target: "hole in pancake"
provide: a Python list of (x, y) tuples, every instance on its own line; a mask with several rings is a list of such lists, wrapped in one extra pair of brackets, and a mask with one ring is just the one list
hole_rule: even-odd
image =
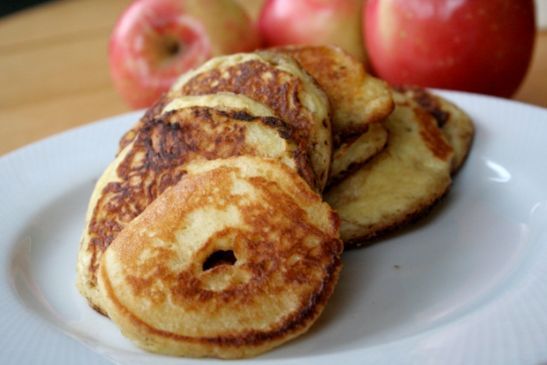
[(206, 271), (211, 269), (220, 265), (234, 265), (237, 260), (233, 250), (217, 250), (209, 255), (207, 259), (203, 262), (203, 270)]

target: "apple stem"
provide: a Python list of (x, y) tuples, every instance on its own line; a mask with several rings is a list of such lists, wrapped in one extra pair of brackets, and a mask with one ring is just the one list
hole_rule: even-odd
[(182, 50), (183, 46), (175, 37), (166, 37), (165, 41), (164, 46), (165, 51), (168, 56), (174, 56), (178, 54)]

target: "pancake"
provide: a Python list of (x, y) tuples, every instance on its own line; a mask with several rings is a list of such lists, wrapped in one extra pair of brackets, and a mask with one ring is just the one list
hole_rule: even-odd
[[(78, 259), (78, 269), (77, 286), (82, 294), (97, 311), (104, 312), (97, 286), (96, 276), (101, 256), (118, 233), (168, 187), (177, 183), (185, 173), (185, 164), (196, 159), (212, 159), (243, 155), (260, 156), (277, 159), (298, 173), (311, 184), (315, 177), (307, 156), (293, 141), (294, 128), (281, 120), (271, 116), (256, 117), (238, 109), (219, 108), (219, 97), (225, 104), (230, 96), (218, 95), (199, 99), (202, 105), (208, 102), (216, 107), (197, 106), (172, 109), (159, 118), (145, 120), (132, 141), (123, 149), (97, 182), (90, 201)], [(177, 103), (190, 104), (192, 100), (181, 98)]]
[(134, 139), (140, 127), (150, 120), (159, 117), (165, 112), (190, 106), (206, 106), (226, 111), (231, 110), (235, 110), (259, 117), (274, 117), (273, 111), (264, 105), (253, 100), (243, 95), (226, 92), (219, 92), (214, 94), (193, 96), (178, 96), (169, 97), (165, 94), (149, 108), (135, 126), (123, 135), (119, 144), (119, 152)]
[(382, 123), (374, 123), (369, 125), (368, 130), (355, 138), (354, 140), (349, 140), (334, 151), (330, 177), (327, 185), (331, 186), (344, 177), (353, 170), (368, 162), (371, 158), (384, 149), (388, 139), (388, 133)]
[(362, 63), (340, 48), (333, 46), (290, 46), (279, 48), (273, 48), (274, 51), (289, 55), (295, 59), (317, 82), (327, 95), (332, 108), (333, 158), (328, 184), (341, 179), (348, 172), (350, 167), (360, 165), (382, 149), (385, 144), (386, 133), (378, 123), (384, 120), (392, 111), (394, 106), (390, 88), (384, 81), (371, 76), (366, 71)]
[(231, 92), (244, 95), (270, 108), (276, 116), (293, 126), (297, 132), (296, 142), (307, 151), (317, 179), (315, 185), (316, 191), (322, 191), (327, 181), (331, 161), (332, 141), (329, 103), (327, 97), (312, 77), (302, 70), (291, 57), (271, 52), (258, 52), (256, 53), (245, 53), (219, 57), (212, 59), (201, 66), (181, 76), (175, 83), (164, 99), (169, 100), (181, 95), (200, 95), (221, 92)]
[(336, 284), (341, 264), (342, 243), (338, 237), (338, 221), (335, 213), (293, 170), (274, 160), (246, 156), (214, 161), (197, 161), (187, 166), (187, 174), (175, 185), (165, 191), (120, 233), (103, 256), (98, 281), (108, 314), (126, 336), (146, 350), (164, 354), (198, 357), (238, 358), (254, 356), (281, 344), (307, 331), (322, 311)]
[(472, 120), (463, 110), (444, 98), (419, 87), (405, 87), (398, 90), (404, 93), (415, 101), (435, 118), (438, 126), (454, 151), (451, 170), (454, 175), (462, 166), (471, 148), (472, 141), (474, 136), (474, 126)]
[(386, 148), (364, 165), (332, 187), (324, 194), (324, 198), (339, 214), (341, 222), (340, 232), (347, 248), (360, 246), (370, 243), (371, 239), (393, 230), (424, 214), (448, 191), (451, 184), (451, 167), (453, 151), (437, 126), (434, 118), (410, 98), (397, 92), (393, 92), (396, 105), (394, 112), (384, 122), (389, 135)]
[(290, 46), (279, 48), (274, 48), (273, 51), (289, 55), (295, 59), (305, 71), (311, 75), (325, 92), (331, 104), (332, 112), (332, 125), (334, 146), (338, 147), (348, 139), (354, 141), (356, 136), (367, 131), (368, 125), (384, 120), (393, 111), (393, 102), (390, 90), (387, 83), (368, 74), (364, 68), (364, 64), (339, 47), (331, 46)]

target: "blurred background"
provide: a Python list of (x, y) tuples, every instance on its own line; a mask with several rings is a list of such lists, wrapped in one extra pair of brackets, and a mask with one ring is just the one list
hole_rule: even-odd
[[(3, 0), (0, 5), (0, 156), (23, 145), (70, 128), (131, 110), (114, 89), (109, 73), (107, 44), (116, 20), (131, 1), (127, 0), (59, 0), (55, 1)], [(513, 99), (547, 108), (547, 0), (536, 0), (538, 30), (533, 58), (527, 76)], [(256, 4), (257, 0), (239, 0)], [(250, 9), (259, 7), (248, 3)]]
[(547, 0), (535, 0), (536, 4), (537, 18), (537, 22), (539, 27), (544, 30), (547, 29)]

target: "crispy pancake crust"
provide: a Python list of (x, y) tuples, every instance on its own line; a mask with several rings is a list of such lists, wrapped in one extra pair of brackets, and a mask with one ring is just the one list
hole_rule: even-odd
[(384, 124), (389, 134), (387, 147), (370, 161), (335, 185), (323, 197), (338, 213), (341, 220), (341, 236), (347, 248), (358, 247), (369, 243), (372, 238), (401, 226), (426, 211), (447, 192), (451, 184), (450, 170), (453, 153), (452, 149), (438, 128), (433, 117), (408, 97), (399, 93), (394, 93), (396, 108)]
[(244, 95), (270, 108), (278, 117), (296, 128), (295, 140), (308, 154), (317, 178), (313, 188), (321, 192), (327, 181), (331, 161), (332, 141), (329, 103), (326, 96), (312, 77), (302, 70), (296, 62), (290, 57), (270, 52), (260, 52), (251, 54), (237, 54), (213, 59), (194, 70), (183, 75), (173, 86), (167, 96), (167, 100), (180, 95), (200, 95), (221, 92), (231, 92)]
[(212, 159), (243, 155), (256, 155), (278, 159), (289, 167), (299, 172), (310, 183), (316, 179), (306, 155), (292, 140), (293, 127), (274, 117), (255, 117), (237, 110), (227, 111), (213, 109), (206, 107), (189, 107), (166, 112), (160, 119), (146, 119), (131, 143), (119, 154), (97, 183), (89, 205), (86, 224), (82, 240), (78, 261), (78, 276), (77, 285), (80, 291), (95, 309), (102, 312), (101, 299), (97, 286), (96, 277), (100, 259), (103, 253), (120, 231), (168, 187), (176, 184), (185, 173), (185, 164), (196, 159)]
[(403, 87), (398, 90), (414, 100), (436, 119), (438, 126), (447, 140), (454, 150), (451, 170), (453, 175), (461, 168), (471, 148), (472, 142), (474, 135), (474, 126), (472, 120), (463, 110), (444, 98), (419, 87)]
[(180, 109), (192, 106), (200, 106), (212, 108), (223, 111), (228, 112), (235, 110), (257, 117), (275, 117), (273, 111), (264, 105), (249, 98), (244, 95), (227, 92), (218, 92), (214, 94), (210, 94), (193, 96), (170, 96), (166, 94), (162, 95), (145, 113), (136, 124), (136, 125), (123, 135), (119, 144), (119, 152), (134, 139), (139, 129), (151, 120), (160, 118), (162, 114), (173, 110)]
[(124, 334), (144, 349), (165, 354), (204, 357), (238, 358), (253, 356), (268, 350), (306, 331), (320, 314), (332, 292), (341, 267), (342, 242), (338, 239), (338, 218), (328, 205), (292, 170), (277, 161), (245, 156), (222, 160), (194, 162), (187, 167), (187, 173), (179, 183), (168, 189), (122, 231), (104, 254), (99, 277), (100, 286), (107, 312)]
[(318, 83), (325, 92), (331, 104), (333, 114), (332, 123), (334, 147), (338, 147), (347, 140), (353, 140), (359, 135), (367, 131), (367, 127), (370, 123), (374, 123), (384, 120), (391, 112), (394, 106), (390, 89), (384, 81), (371, 76), (366, 71), (362, 63), (339, 47), (331, 46), (288, 46), (290, 47), (274, 48), (273, 51), (289, 55), (295, 59)]

